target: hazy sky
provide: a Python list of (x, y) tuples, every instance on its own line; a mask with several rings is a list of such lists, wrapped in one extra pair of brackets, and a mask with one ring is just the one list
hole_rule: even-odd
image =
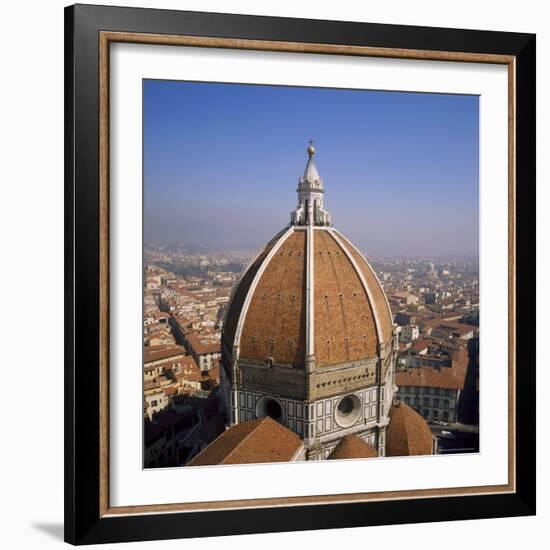
[(258, 248), (289, 222), (289, 213), (297, 206), (296, 187), (307, 160), (307, 139), (315, 140), (317, 168), (325, 184), (325, 208), (331, 212), (333, 224), (368, 254), (409, 255), (478, 254), (478, 97), (449, 95), (161, 81), (144, 81), (144, 187), (145, 239), (222, 248)]

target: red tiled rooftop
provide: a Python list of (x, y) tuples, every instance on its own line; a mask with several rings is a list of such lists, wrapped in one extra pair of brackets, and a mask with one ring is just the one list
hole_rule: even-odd
[(355, 435), (351, 434), (343, 438), (334, 449), (328, 458), (331, 459), (346, 459), (369, 458), (373, 458), (378, 456), (376, 449), (375, 449)]
[(183, 346), (172, 345), (168, 346), (152, 346), (145, 348), (144, 353), (144, 363), (161, 360), (166, 358), (173, 357), (180, 355), (185, 355), (185, 349)]
[(269, 417), (264, 417), (256, 420), (239, 423), (229, 428), (200, 453), (189, 462), (189, 466), (229, 464), (245, 464), (279, 462), (290, 461), (304, 442), (293, 432)]
[(432, 387), (450, 389), (462, 389), (462, 385), (453, 375), (451, 367), (441, 367), (439, 370), (431, 367), (413, 367), (405, 371), (395, 372), (395, 381), (397, 386), (428, 387)]
[(431, 430), (423, 417), (411, 408), (403, 403), (392, 406), (390, 413), (390, 421), (386, 430), (386, 456), (432, 455), (433, 442)]

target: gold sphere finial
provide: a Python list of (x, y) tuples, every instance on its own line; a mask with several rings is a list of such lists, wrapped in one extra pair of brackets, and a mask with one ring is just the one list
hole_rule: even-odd
[(310, 157), (314, 155), (315, 153), (315, 149), (313, 146), (313, 141), (311, 138), (308, 143), (309, 143), (309, 145), (307, 149), (308, 154)]

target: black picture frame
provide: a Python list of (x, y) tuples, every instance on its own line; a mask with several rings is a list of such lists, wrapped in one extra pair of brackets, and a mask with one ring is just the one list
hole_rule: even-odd
[[(535, 35), (529, 34), (315, 20), (84, 5), (76, 5), (65, 8), (65, 447), (65, 541), (74, 544), (84, 544), (334, 528), (531, 515), (535, 514), (535, 271)], [(514, 55), (516, 75), (515, 100), (516, 109), (515, 144), (516, 172), (516, 292), (515, 297), (517, 370), (515, 419), (516, 431), (516, 491), (512, 493), (311, 505), (112, 516), (100, 515), (99, 340), (100, 296), (99, 189), (99, 31), (198, 36), (439, 51)]]

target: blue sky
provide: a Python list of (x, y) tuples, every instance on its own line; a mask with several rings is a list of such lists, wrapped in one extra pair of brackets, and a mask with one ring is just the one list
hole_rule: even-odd
[(317, 166), (325, 185), (325, 206), (332, 214), (333, 224), (366, 253), (380, 255), (478, 255), (478, 163), (478, 97), (433, 94), (145, 80), (144, 85), (144, 208), (145, 238), (215, 248), (258, 248), (289, 221), (289, 213), (296, 205), (296, 186), (307, 160), (306, 148), (309, 137), (315, 141)]

